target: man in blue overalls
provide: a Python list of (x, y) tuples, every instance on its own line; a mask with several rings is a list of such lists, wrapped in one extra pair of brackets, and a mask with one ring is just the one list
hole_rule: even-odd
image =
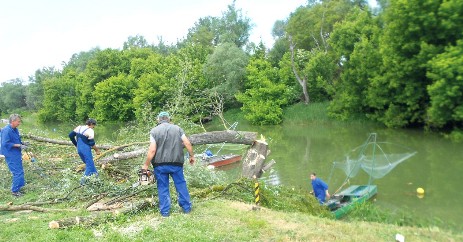
[(317, 178), (315, 173), (311, 173), (310, 176), (311, 181), (313, 189), (313, 192), (320, 204), (323, 204), (327, 197), (329, 200), (330, 195), (328, 191), (328, 185), (322, 180), (318, 178)]
[(25, 184), (24, 173), (21, 150), (26, 147), (22, 144), (19, 132), (17, 128), (21, 123), (21, 116), (18, 114), (12, 114), (9, 118), (9, 124), (2, 129), (1, 136), (1, 154), (5, 156), (5, 159), (9, 169), (12, 174), (12, 185), (11, 187), (12, 195), (18, 197), (23, 195), (20, 190)]
[(94, 131), (93, 129), (96, 125), (96, 120), (90, 118), (86, 121), (86, 125), (78, 126), (72, 131), (69, 133), (69, 137), (72, 142), (77, 148), (78, 153), (81, 159), (86, 165), (84, 175), (81, 180), (81, 185), (84, 185), (86, 177), (93, 175), (98, 175), (93, 159), (93, 156), (91, 150), (93, 148), (98, 156), (100, 153), (99, 149), (96, 146), (94, 139)]

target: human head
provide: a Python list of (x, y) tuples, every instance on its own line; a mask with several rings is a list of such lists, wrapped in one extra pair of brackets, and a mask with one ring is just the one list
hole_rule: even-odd
[(158, 116), (158, 122), (167, 121), (167, 122), (170, 121), (170, 114), (167, 112), (165, 111), (163, 111), (159, 113)]
[(21, 119), (22, 119), (20, 115), (18, 114), (11, 114), (9, 118), (9, 124), (14, 128), (18, 127), (21, 123)]
[(310, 175), (310, 179), (313, 180), (317, 179), (316, 178), (316, 173), (314, 172), (313, 171)]
[(86, 125), (89, 126), (93, 126), (91, 125), (96, 126), (97, 123), (95, 119), (90, 118), (86, 121)]

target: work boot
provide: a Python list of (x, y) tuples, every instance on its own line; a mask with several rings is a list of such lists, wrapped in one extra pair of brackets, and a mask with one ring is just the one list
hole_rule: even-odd
[(24, 194), (18, 191), (19, 192), (12, 192), (12, 195), (16, 197), (20, 197), (24, 195)]

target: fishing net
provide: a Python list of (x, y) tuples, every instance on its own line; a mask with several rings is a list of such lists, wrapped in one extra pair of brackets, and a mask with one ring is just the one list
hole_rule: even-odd
[(367, 173), (371, 178), (378, 179), (383, 177), (393, 170), (396, 166), (416, 154), (416, 152), (406, 147), (392, 143), (382, 142), (376, 142), (376, 134), (370, 134), (368, 140), (362, 145), (354, 149), (346, 155), (345, 161), (335, 161), (332, 168), (337, 168), (343, 170), (348, 179), (356, 176), (361, 169)]

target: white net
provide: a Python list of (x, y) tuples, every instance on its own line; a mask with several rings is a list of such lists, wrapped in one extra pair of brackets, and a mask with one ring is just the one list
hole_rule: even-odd
[(376, 134), (371, 134), (366, 143), (354, 149), (347, 155), (345, 161), (335, 161), (332, 168), (338, 168), (344, 171), (348, 179), (356, 176), (360, 170), (360, 168), (370, 175), (371, 178), (378, 179), (383, 177), (393, 170), (397, 165), (416, 154), (416, 152), (409, 149), (409, 148), (391, 143), (380, 142), (376, 142)]

